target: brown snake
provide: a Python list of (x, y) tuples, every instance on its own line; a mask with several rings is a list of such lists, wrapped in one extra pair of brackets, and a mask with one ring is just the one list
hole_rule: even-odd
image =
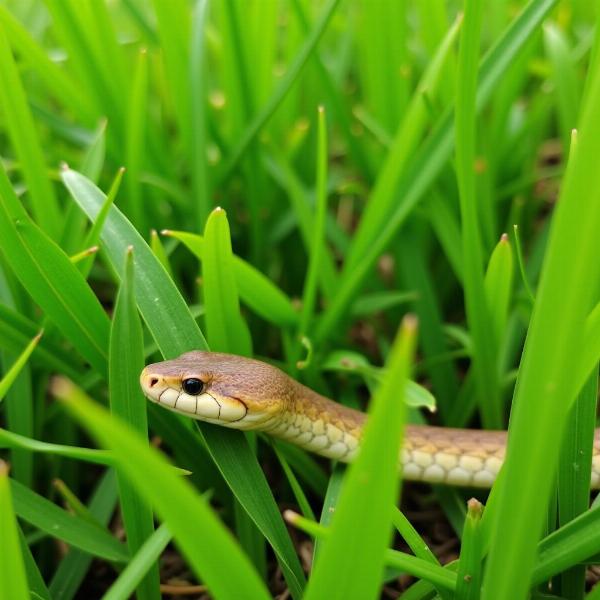
[[(325, 398), (294, 380), (277, 368), (260, 361), (227, 354), (196, 351), (184, 354), (176, 359), (149, 365), (141, 372), (140, 381), (145, 396), (166, 408), (196, 419), (236, 429), (261, 431), (331, 459), (349, 462), (357, 454), (366, 414)], [(507, 432), (445, 428), (408, 424), (400, 457), (405, 479), (409, 480), (486, 488), (492, 485), (503, 462)], [(600, 437), (598, 429), (595, 436), (591, 483), (593, 488), (600, 488)]]

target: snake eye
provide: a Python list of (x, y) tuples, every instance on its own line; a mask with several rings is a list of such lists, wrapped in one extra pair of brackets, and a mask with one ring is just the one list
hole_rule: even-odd
[(194, 378), (188, 378), (183, 380), (182, 385), (183, 391), (190, 395), (194, 396), (198, 395), (202, 391), (204, 387), (204, 383), (200, 379)]

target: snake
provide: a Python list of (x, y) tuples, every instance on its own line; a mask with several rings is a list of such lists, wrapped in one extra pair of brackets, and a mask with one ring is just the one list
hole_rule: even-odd
[[(244, 431), (258, 431), (280, 439), (327, 458), (350, 463), (359, 451), (367, 414), (326, 398), (292, 378), (275, 366), (258, 360), (230, 354), (193, 350), (178, 357), (146, 366), (140, 376), (140, 384), (145, 397), (169, 410), (202, 421)], [(404, 480), (478, 488), (490, 488), (498, 475), (506, 452), (507, 432), (407, 424), (399, 460)], [(600, 430), (596, 430), (593, 447), (591, 488), (600, 489)]]

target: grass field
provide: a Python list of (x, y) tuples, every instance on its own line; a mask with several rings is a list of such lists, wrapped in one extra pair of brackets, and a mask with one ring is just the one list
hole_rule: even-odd
[[(563, 1), (241, 0), (1, 0), (0, 22), (0, 600), (93, 598), (155, 600), (172, 597), (315, 600), (384, 598), (461, 600), (599, 599), (600, 513), (589, 499), (600, 348), (600, 3)], [(324, 395), (371, 414), (359, 460), (348, 469), (271, 439), (191, 421), (146, 402), (137, 383), (142, 366), (194, 349), (223, 351), (266, 359)], [(507, 428), (511, 416), (506, 464), (491, 492), (402, 482), (395, 461), (404, 422), (491, 429)], [(408, 403), (402, 401), (408, 377), (418, 382)], [(424, 409), (435, 397), (436, 412)]]

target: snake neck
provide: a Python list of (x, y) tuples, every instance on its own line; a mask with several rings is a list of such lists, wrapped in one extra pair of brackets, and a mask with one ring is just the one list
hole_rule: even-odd
[(365, 419), (365, 414), (332, 401), (295, 381), (291, 380), (293, 384), (293, 391), (286, 399), (285, 409), (261, 427), (266, 433), (295, 444), (326, 457), (348, 462), (354, 458), (359, 444)]

